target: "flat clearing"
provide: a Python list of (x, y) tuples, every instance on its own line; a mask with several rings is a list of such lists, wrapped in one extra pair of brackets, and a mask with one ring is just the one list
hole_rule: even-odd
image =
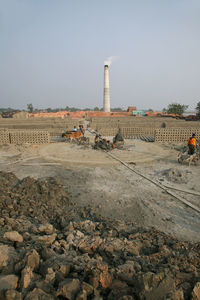
[[(142, 226), (147, 228), (152, 227), (164, 232), (172, 234), (179, 239), (191, 241), (199, 241), (200, 227), (200, 213), (182, 203), (181, 201), (170, 195), (153, 183), (133, 172), (101, 150), (93, 150), (91, 146), (87, 147), (71, 143), (53, 143), (46, 145), (4, 145), (0, 146), (0, 171), (12, 172), (20, 179), (29, 176), (36, 178), (57, 177), (63, 185), (67, 187), (73, 200), (79, 206), (90, 206), (97, 217), (112, 221), (115, 220), (121, 220), (138, 226)], [(138, 140), (125, 140), (124, 150), (115, 149), (109, 152), (126, 163), (137, 172), (146, 176), (157, 182), (182, 190), (189, 190), (195, 193), (191, 194), (181, 191), (171, 190), (175, 194), (200, 208), (200, 187), (199, 183), (200, 173), (200, 165), (181, 165), (177, 163), (178, 148), (184, 145), (165, 145), (153, 143), (149, 143)]]

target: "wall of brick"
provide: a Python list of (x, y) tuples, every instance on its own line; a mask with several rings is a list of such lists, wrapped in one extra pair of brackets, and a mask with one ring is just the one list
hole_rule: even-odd
[(187, 142), (191, 135), (194, 133), (196, 134), (196, 138), (199, 139), (200, 139), (200, 129), (198, 128), (175, 128), (171, 129), (156, 129), (155, 132), (155, 142), (170, 142), (168, 143), (175, 142)]
[(9, 136), (9, 132), (5, 130), (0, 130), (0, 144), (9, 144), (10, 142)]
[[(120, 127), (121, 131), (121, 135), (122, 134), (124, 138), (131, 138), (143, 136), (154, 136), (155, 128), (144, 128), (126, 127)], [(115, 136), (117, 133), (119, 129), (117, 128), (99, 128), (99, 130), (97, 130), (101, 135), (106, 136)]]
[(9, 131), (10, 141), (11, 144), (22, 144), (26, 143), (33, 144), (45, 144), (50, 143), (50, 135), (48, 131), (29, 130), (23, 131), (18, 131), (11, 130), (13, 131)]

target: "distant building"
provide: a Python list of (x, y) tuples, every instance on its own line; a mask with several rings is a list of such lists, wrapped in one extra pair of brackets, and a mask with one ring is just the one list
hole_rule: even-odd
[(139, 115), (137, 116), (142, 116), (143, 115), (144, 116), (145, 115), (145, 111), (143, 110), (134, 110), (136, 111), (132, 111), (132, 115), (136, 116)]
[(129, 112), (136, 111), (136, 107), (132, 106), (129, 106), (127, 110), (127, 112)]

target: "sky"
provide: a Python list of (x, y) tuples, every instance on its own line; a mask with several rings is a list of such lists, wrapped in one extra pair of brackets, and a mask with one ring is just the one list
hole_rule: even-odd
[(10, 107), (20, 109), (26, 109), (28, 103), (32, 103), (35, 108), (53, 108), (70, 106), (82, 108), (103, 107), (104, 60), (111, 56), (118, 56), (109, 68), (111, 107), (120, 107), (125, 109), (129, 106), (135, 106), (139, 109), (147, 109), (160, 110), (172, 103), (177, 103), (188, 105), (190, 110), (194, 110), (200, 99), (200, 16), (200, 0), (195, 0), (0, 0), (0, 107)]

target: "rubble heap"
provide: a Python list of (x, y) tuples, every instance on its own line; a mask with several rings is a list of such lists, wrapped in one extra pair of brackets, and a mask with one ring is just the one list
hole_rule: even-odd
[(190, 299), (194, 300), (199, 299), (200, 291), (200, 243), (196, 244), (179, 241), (154, 229), (137, 228), (122, 222), (107, 222), (103, 219), (95, 219), (95, 215), (90, 209), (75, 207), (68, 193), (57, 179), (37, 180), (28, 177), (20, 181), (14, 174), (0, 172), (1, 213), (0, 220), (0, 299), (15, 300), (19, 299), (31, 300), (68, 299), (81, 300), (88, 299), (99, 300), (103, 299), (140, 300), (150, 299), (157, 300), (165, 299), (178, 300)]

